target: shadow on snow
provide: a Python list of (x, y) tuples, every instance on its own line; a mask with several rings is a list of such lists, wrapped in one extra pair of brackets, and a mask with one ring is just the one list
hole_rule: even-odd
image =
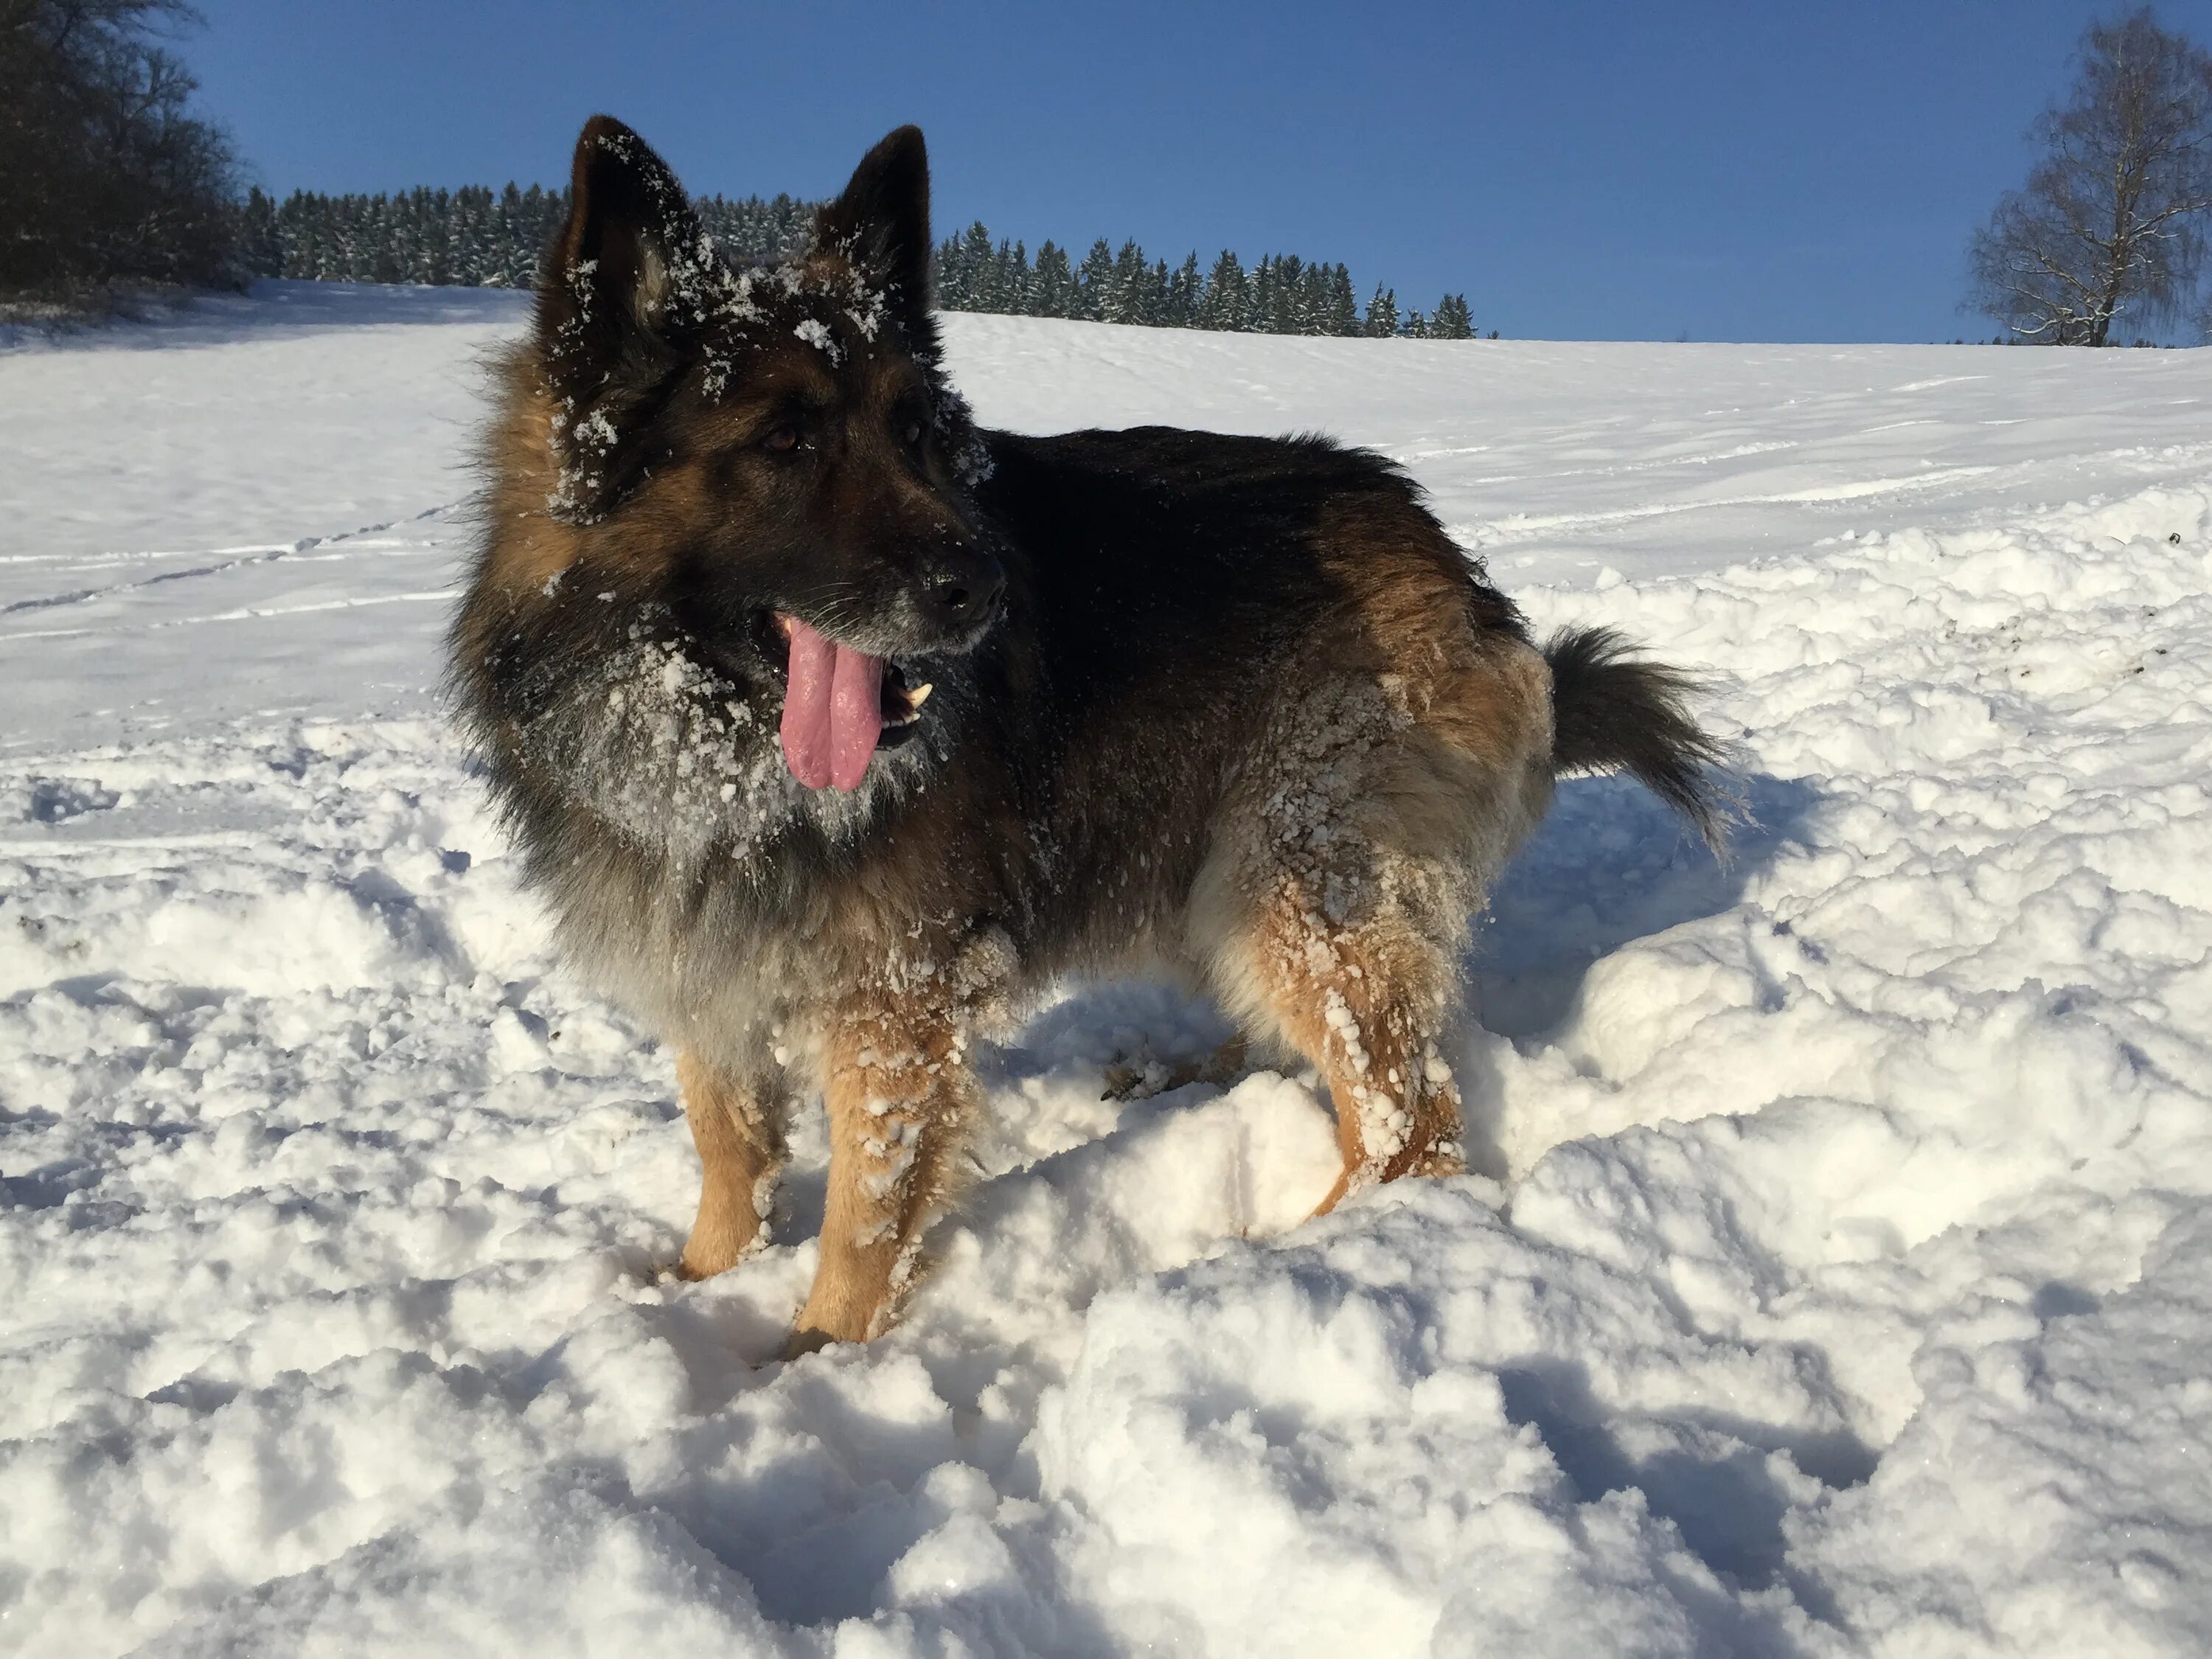
[(1469, 1012), (1482, 1029), (1508, 1038), (1528, 1038), (1557, 1027), (1570, 1013), (1592, 963), (1623, 946), (1686, 922), (1727, 912), (1741, 902), (1748, 885), (1787, 848), (1802, 844), (1807, 821), (1823, 797), (1808, 781), (1758, 775), (1743, 781), (1749, 821), (1735, 835), (1725, 865), (1691, 836), (1658, 800), (1635, 781), (1619, 776), (1582, 777), (1562, 781), (1551, 814), (1498, 884), (1469, 960)]

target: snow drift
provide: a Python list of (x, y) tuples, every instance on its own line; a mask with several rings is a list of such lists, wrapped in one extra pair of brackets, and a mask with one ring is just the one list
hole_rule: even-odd
[(1747, 747), (1756, 827), (1723, 869), (1625, 781), (1575, 780), (1470, 943), (1477, 1016), (1453, 1061), (1498, 1178), (1402, 1183), (1300, 1225), (1335, 1162), (1313, 1081), (1264, 1073), (1121, 1103), (1100, 1098), (1107, 1066), (1164, 1069), (1219, 1038), (1213, 1015), (1155, 987), (1076, 987), (988, 1063), (977, 1181), (905, 1326), (876, 1346), (769, 1364), (810, 1273), (822, 1146), (805, 1140), (775, 1249), (714, 1282), (668, 1282), (694, 1186), (667, 1058), (563, 979), (431, 691), (459, 550), (472, 355), (517, 321), (512, 299), (276, 287), (174, 319), (0, 355), (0, 442), (35, 455), (0, 491), (0, 1630), (22, 1655), (630, 1653), (672, 1642), (742, 1654), (2185, 1654), (2212, 1638), (2212, 492), (2207, 355), (1304, 342), (954, 317), (954, 367), (986, 419), (1033, 428), (1161, 418), (1264, 431), (1316, 425), (1400, 455), (1540, 628), (1601, 620), (1712, 676), (1717, 723)]

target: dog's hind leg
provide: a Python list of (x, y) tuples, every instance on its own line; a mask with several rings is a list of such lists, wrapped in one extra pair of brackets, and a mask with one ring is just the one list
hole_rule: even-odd
[(726, 1271), (764, 1236), (775, 1182), (785, 1156), (780, 1117), (760, 1090), (717, 1070), (690, 1049), (678, 1057), (678, 1076), (687, 1119), (702, 1164), (702, 1186), (696, 1215), (678, 1270), (684, 1279), (702, 1279)]
[(1315, 1212), (1326, 1213), (1352, 1190), (1408, 1175), (1456, 1175), (1465, 1169), (1459, 1090), (1437, 1048), (1437, 1036), (1449, 1012), (1455, 981), (1450, 950), (1399, 908), (1389, 905), (1350, 926), (1334, 923), (1287, 878), (1273, 897), (1254, 915), (1242, 947), (1243, 983), (1276, 1032), (1318, 1067), (1331, 1092), (1343, 1169)]
[(788, 1344), (787, 1354), (803, 1353), (833, 1341), (867, 1340), (888, 1325), (915, 1274), (924, 1228), (950, 1188), (950, 1162), (979, 1092), (966, 1060), (964, 1037), (955, 1015), (910, 997), (886, 994), (842, 1009), (826, 1044), (824, 1091), (831, 1136), (831, 1162), (816, 1279)]
[[(1326, 1212), (1352, 1190), (1410, 1174), (1455, 1174), (1466, 1167), (1459, 1091), (1440, 1049), (1460, 1006), (1459, 958), (1467, 947), (1468, 921), (1496, 872), (1542, 810), (1549, 788), (1540, 659), (1520, 647), (1533, 672), (1525, 696), (1513, 677), (1462, 663), (1439, 691), (1346, 678), (1316, 682), (1279, 714), (1240, 796), (1228, 804), (1192, 897), (1190, 939), (1224, 1006), (1254, 1036), (1279, 1038), (1316, 1065), (1330, 1089), (1343, 1158), (1341, 1173), (1318, 1208)], [(1472, 706), (1461, 723), (1490, 746), (1486, 754), (1446, 727), (1460, 702)]]

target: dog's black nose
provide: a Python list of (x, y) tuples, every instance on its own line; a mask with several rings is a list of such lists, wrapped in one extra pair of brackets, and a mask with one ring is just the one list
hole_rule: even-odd
[(1003, 595), (1006, 576), (1000, 561), (988, 554), (963, 550), (955, 554), (939, 556), (924, 574), (922, 586), (926, 609), (934, 617), (953, 625), (968, 625), (989, 617)]

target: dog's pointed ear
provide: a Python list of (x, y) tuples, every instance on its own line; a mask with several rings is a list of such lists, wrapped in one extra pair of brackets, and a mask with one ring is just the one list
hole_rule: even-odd
[(609, 116), (594, 115), (581, 131), (574, 158), (568, 217), (546, 251), (538, 276), (535, 316), (538, 349), (549, 389), (556, 398), (555, 444), (564, 460), (560, 507), (587, 516), (619, 480), (612, 463), (623, 416), (666, 382), (683, 360), (678, 289), (712, 262), (702, 227), (674, 173), (633, 131)]
[(625, 330), (658, 330), (665, 313), (674, 268), (694, 261), (702, 229), (679, 182), (663, 161), (632, 130), (610, 116), (594, 115), (581, 131), (574, 157), (568, 217), (549, 251), (539, 285), (538, 323), (548, 344), (564, 331), (600, 348), (617, 346)]
[(885, 291), (892, 313), (915, 334), (927, 325), (930, 310), (929, 264), (932, 249), (929, 221), (929, 179), (926, 146), (921, 129), (909, 124), (890, 133), (863, 158), (842, 194), (822, 209), (817, 222), (817, 242), (839, 252)]

